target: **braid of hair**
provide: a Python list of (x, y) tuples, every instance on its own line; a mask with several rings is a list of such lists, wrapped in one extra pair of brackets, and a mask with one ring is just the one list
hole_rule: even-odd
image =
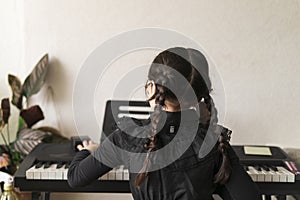
[(158, 124), (160, 120), (160, 116), (161, 114), (162, 108), (165, 104), (164, 90), (162, 86), (156, 85), (157, 89), (156, 88), (156, 92), (149, 100), (156, 98), (155, 99), (156, 104), (154, 110), (154, 111), (152, 115), (151, 123), (150, 140), (149, 144), (145, 144), (144, 147), (147, 148), (147, 154), (143, 164), (142, 168), (135, 178), (135, 186), (139, 188), (146, 179), (148, 176), (148, 170), (150, 166), (151, 165), (149, 155), (150, 157), (150, 152), (154, 150), (156, 146), (156, 135), (158, 132)]
[(216, 108), (213, 100), (211, 96), (209, 95), (211, 94), (207, 94), (205, 98), (204, 96), (204, 103), (206, 104), (207, 108), (210, 113), (210, 119), (208, 123), (208, 127), (209, 125), (210, 124), (214, 125), (218, 123), (217, 113), (217, 109)]
[(218, 172), (216, 174), (214, 178), (215, 178), (215, 181), (213, 182), (220, 184), (224, 184), (228, 181), (231, 174), (231, 165), (228, 153), (229, 144), (229, 140), (228, 137), (221, 132), (218, 139), (218, 149), (220, 153), (221, 151), (222, 157), (222, 162)]
[[(229, 145), (229, 140), (227, 136), (223, 134), (221, 130), (218, 130), (218, 128), (216, 128), (216, 131), (221, 133), (218, 137), (218, 142), (217, 140), (218, 146), (218, 150), (222, 155), (222, 162), (218, 172), (216, 173), (214, 182), (218, 184), (224, 184), (228, 181), (231, 174), (231, 166), (229, 157), (228, 153)], [(210, 119), (208, 123), (208, 127), (210, 124), (214, 127), (219, 127), (217, 125), (218, 120), (217, 115), (217, 110), (216, 110), (214, 102), (211, 96), (208, 94), (204, 99), (204, 101), (210, 113)]]

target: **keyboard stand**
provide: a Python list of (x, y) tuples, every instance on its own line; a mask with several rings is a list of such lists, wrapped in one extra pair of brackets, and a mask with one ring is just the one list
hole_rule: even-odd
[(32, 192), (32, 200), (42, 200), (40, 199), (45, 200), (50, 200), (50, 197), (51, 193), (49, 192)]

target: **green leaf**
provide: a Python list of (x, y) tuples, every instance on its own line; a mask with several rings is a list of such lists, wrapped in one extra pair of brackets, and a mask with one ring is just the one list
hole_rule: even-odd
[(17, 108), (22, 109), (22, 94), (21, 92), (22, 88), (22, 84), (20, 80), (16, 76), (9, 74), (8, 77), (8, 81), (12, 91), (13, 96), (12, 97), (12, 104), (16, 106)]
[(42, 58), (37, 64), (29, 76), (25, 79), (22, 89), (22, 94), (27, 98), (28, 98), (34, 94), (36, 94), (42, 87), (45, 81), (46, 76), (48, 68), (48, 54), (45, 54)]
[(19, 115), (18, 126), (18, 132), (22, 129), (26, 127), (26, 123), (22, 117), (20, 116)]

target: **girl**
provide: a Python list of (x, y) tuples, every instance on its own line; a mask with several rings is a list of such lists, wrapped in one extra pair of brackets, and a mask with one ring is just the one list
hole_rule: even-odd
[(91, 182), (119, 165), (124, 165), (130, 170), (130, 187), (134, 200), (213, 200), (212, 194), (219, 194), (223, 199), (246, 200), (256, 200), (261, 198), (256, 186), (241, 166), (238, 158), (229, 144), (230, 135), (227, 134), (226, 129), (217, 125), (217, 111), (210, 93), (211, 89), (211, 84), (208, 73), (208, 64), (203, 54), (196, 50), (179, 47), (174, 47), (166, 50), (157, 55), (150, 67), (148, 75), (148, 80), (145, 86), (145, 90), (148, 100), (154, 111), (148, 120), (140, 120), (125, 118), (118, 123), (118, 127), (100, 146), (90, 141), (84, 141), (83, 145), (78, 146), (79, 151), (74, 158), (70, 166), (68, 174), (68, 181), (71, 187), (83, 186)]

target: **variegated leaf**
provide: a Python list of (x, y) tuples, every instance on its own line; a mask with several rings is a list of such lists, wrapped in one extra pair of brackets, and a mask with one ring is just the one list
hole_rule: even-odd
[(22, 94), (21, 92), (22, 88), (22, 84), (20, 80), (16, 76), (9, 74), (8, 77), (8, 81), (12, 91), (12, 104), (16, 106), (17, 108), (22, 109)]
[(52, 134), (51, 133), (42, 131), (40, 130), (25, 128), (18, 133), (18, 137), (13, 144), (16, 151), (24, 154), (28, 155), (35, 146), (42, 142), (43, 139), (48, 136)]
[(42, 58), (37, 64), (29, 76), (25, 79), (22, 89), (22, 94), (27, 98), (28, 98), (34, 94), (36, 94), (42, 87), (45, 81), (46, 76), (48, 68), (48, 54), (45, 54)]
[[(17, 135), (19, 132), (19, 131), (27, 126), (25, 120), (20, 116), (19, 115), (18, 126), (18, 130)], [(17, 136), (18, 138), (18, 135)]]

